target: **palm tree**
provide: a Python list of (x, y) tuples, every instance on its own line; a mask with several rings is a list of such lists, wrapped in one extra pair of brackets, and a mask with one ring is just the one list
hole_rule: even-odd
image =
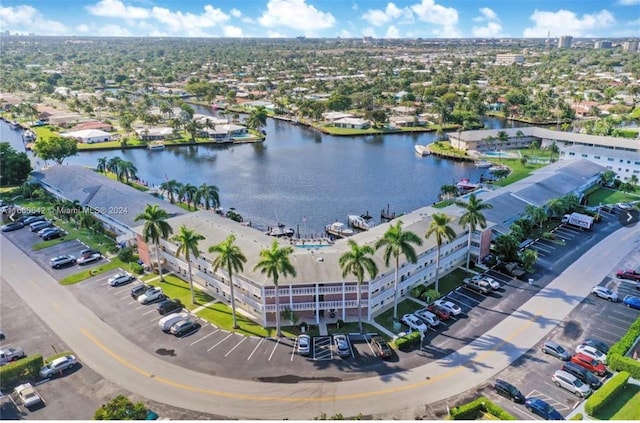
[(560, 198), (554, 198), (547, 203), (547, 207), (551, 212), (553, 216), (560, 217), (564, 214), (566, 210), (566, 206), (564, 201)]
[(452, 218), (443, 213), (436, 213), (432, 215), (432, 220), (424, 237), (429, 238), (432, 234), (435, 236), (437, 247), (436, 265), (435, 284), (435, 290), (439, 292), (439, 275), (440, 253), (441, 247), (445, 240), (452, 241), (456, 236), (455, 231), (448, 225), (452, 220)]
[(136, 175), (137, 169), (134, 164), (130, 161), (121, 161), (118, 168), (118, 172), (117, 175), (119, 180), (123, 175), (128, 185), (130, 179), (134, 179), (138, 176)]
[(118, 169), (122, 160), (119, 156), (112, 157), (114, 158), (109, 159), (106, 165), (106, 169), (110, 172), (116, 174), (118, 173)]
[(101, 173), (106, 173), (107, 167), (107, 157), (105, 156), (106, 157), (101, 157), (97, 159), (97, 165), (96, 170)]
[(529, 217), (533, 224), (537, 224), (542, 229), (542, 225), (547, 218), (547, 214), (545, 209), (531, 204), (528, 204), (525, 208), (525, 212)]
[(209, 247), (208, 251), (211, 253), (217, 253), (218, 255), (213, 262), (213, 271), (215, 272), (221, 267), (225, 267), (228, 274), (229, 280), (231, 302), (233, 325), (233, 329), (238, 328), (236, 319), (235, 300), (233, 278), (233, 272), (239, 273), (243, 271), (243, 265), (247, 260), (240, 248), (234, 244), (236, 238), (233, 234), (228, 236), (225, 240), (219, 244)]
[(374, 279), (377, 275), (378, 271), (377, 266), (372, 257), (375, 252), (371, 246), (365, 245), (361, 246), (351, 239), (347, 241), (351, 250), (344, 253), (339, 259), (339, 264), (343, 272), (341, 276), (345, 277), (349, 274), (355, 275), (357, 282), (357, 301), (358, 313), (359, 331), (363, 333), (361, 310), (361, 286), (365, 276), (366, 271), (369, 275), (369, 279)]
[[(497, 133), (497, 137), (498, 141), (502, 144), (506, 144), (508, 142), (509, 138), (506, 132), (504, 131), (500, 131)], [(503, 148), (501, 145), (499, 152), (499, 158), (501, 161), (501, 153)]]
[(488, 203), (484, 203), (482, 199), (477, 199), (476, 194), (471, 194), (467, 203), (460, 201), (454, 202), (457, 206), (465, 208), (466, 212), (460, 217), (459, 224), (462, 225), (467, 225), (469, 230), (467, 249), (467, 258), (466, 267), (469, 271), (471, 251), (470, 251), (472, 234), (479, 225), (482, 229), (486, 228), (486, 219), (482, 213), (482, 210), (490, 209), (494, 206)]
[(161, 190), (166, 192), (168, 194), (170, 203), (174, 204), (175, 200), (174, 196), (178, 182), (175, 180), (171, 180), (161, 183), (160, 188)]
[(195, 186), (189, 183), (182, 185), (182, 188), (183, 194), (186, 199), (189, 210), (190, 209), (192, 202), (194, 205), (194, 209), (195, 207), (195, 201), (194, 201), (198, 188)]
[(289, 275), (293, 277), (297, 275), (295, 268), (291, 263), (289, 257), (293, 250), (292, 246), (279, 247), (277, 240), (274, 240), (270, 249), (265, 249), (259, 252), (260, 259), (254, 268), (254, 271), (260, 269), (262, 274), (266, 273), (268, 277), (272, 278), (275, 287), (276, 309), (276, 330), (278, 338), (282, 336), (280, 329), (280, 316), (279, 295), (278, 282), (281, 275), (285, 276)]
[(84, 228), (89, 229), (92, 227), (96, 220), (91, 211), (87, 210), (85, 210), (78, 215), (78, 219), (77, 220), (80, 227), (80, 228)]
[(209, 209), (209, 205), (208, 201), (212, 202), (211, 203), (211, 207), (215, 209), (219, 207), (220, 206), (219, 191), (217, 186), (213, 185), (209, 185), (207, 189), (207, 201), (205, 204), (206, 209)]
[(216, 186), (203, 183), (200, 187), (199, 186), (194, 194), (193, 199), (194, 204), (199, 204), (204, 203), (205, 209), (208, 210), (210, 209), (210, 204), (212, 204), (215, 209), (219, 204), (218, 189)]
[(195, 304), (195, 299), (191, 267), (191, 254), (195, 258), (199, 258), (198, 242), (205, 239), (205, 237), (197, 233), (192, 229), (187, 228), (185, 225), (181, 225), (179, 229), (179, 233), (172, 238), (172, 240), (178, 242), (178, 248), (176, 251), (176, 256), (184, 256), (188, 266), (189, 283), (191, 295), (191, 305)]
[(391, 256), (394, 256), (395, 260), (394, 293), (394, 303), (393, 320), (397, 321), (397, 291), (400, 254), (404, 254), (407, 260), (411, 263), (417, 263), (417, 256), (414, 248), (412, 244), (418, 245), (422, 245), (422, 241), (415, 233), (402, 230), (402, 222), (400, 219), (395, 225), (391, 225), (382, 238), (377, 241), (375, 245), (376, 250), (385, 247), (383, 256), (385, 261), (385, 265), (388, 266)]
[(156, 251), (156, 258), (159, 272), (160, 280), (164, 281), (159, 253), (160, 247), (159, 245), (160, 239), (166, 239), (173, 231), (172, 227), (165, 221), (168, 217), (167, 212), (156, 204), (147, 204), (143, 212), (135, 217), (134, 221), (144, 220), (145, 221), (143, 229), (143, 238), (146, 243), (152, 242), (154, 244)]
[(256, 130), (260, 129), (262, 126), (266, 125), (267, 113), (266, 109), (262, 106), (258, 106), (258, 107), (252, 110), (244, 123), (250, 128)]

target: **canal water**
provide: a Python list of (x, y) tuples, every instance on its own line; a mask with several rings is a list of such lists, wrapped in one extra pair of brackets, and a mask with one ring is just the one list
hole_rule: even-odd
[[(85, 152), (67, 159), (65, 163), (95, 167), (99, 157), (119, 156), (134, 163), (138, 170), (138, 176), (152, 186), (171, 179), (198, 186), (203, 183), (218, 185), (222, 205), (225, 210), (232, 207), (253, 225), (262, 228), (281, 222), (299, 231), (303, 236), (320, 236), (325, 225), (336, 221), (347, 222), (347, 215), (368, 213), (378, 222), (381, 209), (389, 208), (390, 212), (405, 213), (437, 201), (441, 185), (456, 183), (464, 177), (476, 183), (486, 169), (476, 169), (472, 163), (455, 162), (432, 157), (420, 157), (415, 154), (414, 145), (432, 143), (437, 135), (425, 133), (377, 136), (337, 137), (323, 134), (305, 127), (268, 118), (266, 128), (267, 138), (264, 143), (222, 146), (169, 147), (161, 151), (150, 151), (143, 149), (91, 152)], [(5, 122), (0, 122), (0, 140), (9, 142), (19, 151), (23, 150), (20, 132), (11, 130)], [(490, 128), (501, 128), (504, 122), (489, 117), (484, 124)], [(209, 113), (209, 109), (195, 107), (197, 113)]]

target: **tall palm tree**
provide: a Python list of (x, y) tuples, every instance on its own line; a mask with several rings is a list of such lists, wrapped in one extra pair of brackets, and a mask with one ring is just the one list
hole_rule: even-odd
[(372, 257), (375, 252), (371, 246), (365, 245), (361, 246), (351, 239), (347, 242), (351, 249), (343, 254), (339, 259), (339, 264), (343, 272), (341, 276), (345, 277), (349, 274), (355, 275), (357, 282), (357, 301), (358, 313), (359, 331), (363, 333), (361, 310), (361, 286), (365, 276), (365, 272), (369, 274), (369, 279), (373, 279), (377, 276), (378, 270), (377, 266)]
[(417, 263), (417, 256), (413, 244), (418, 245), (422, 245), (422, 240), (413, 232), (402, 230), (402, 222), (400, 219), (395, 225), (391, 225), (382, 238), (377, 241), (375, 245), (375, 250), (385, 247), (383, 256), (385, 261), (385, 265), (388, 266), (392, 255), (395, 259), (394, 294), (394, 300), (393, 319), (397, 321), (397, 292), (399, 265), (399, 261), (400, 255), (404, 254), (407, 260), (411, 263)]
[(191, 254), (195, 258), (199, 258), (198, 242), (205, 239), (205, 237), (197, 233), (192, 229), (190, 229), (184, 225), (181, 225), (179, 229), (179, 233), (172, 238), (172, 240), (178, 243), (178, 248), (176, 251), (176, 256), (184, 256), (188, 266), (189, 283), (191, 295), (191, 304), (195, 304), (195, 299), (191, 267)]
[(486, 219), (481, 210), (491, 209), (494, 206), (488, 203), (484, 203), (482, 199), (478, 199), (475, 194), (471, 194), (467, 203), (460, 201), (454, 202), (457, 206), (465, 208), (466, 212), (461, 216), (459, 221), (460, 225), (467, 225), (469, 230), (468, 238), (466, 267), (469, 271), (471, 251), (470, 251), (472, 234), (479, 225), (482, 229), (486, 228)]
[(259, 254), (260, 259), (254, 268), (254, 271), (260, 269), (262, 274), (266, 273), (268, 277), (272, 278), (275, 287), (276, 309), (276, 330), (278, 338), (282, 336), (280, 328), (280, 310), (278, 282), (281, 275), (284, 277), (288, 275), (295, 277), (297, 273), (294, 267), (291, 263), (289, 257), (293, 250), (291, 246), (280, 247), (276, 239), (274, 240), (270, 249), (263, 249)]
[(160, 239), (166, 239), (173, 231), (172, 227), (166, 221), (168, 215), (166, 211), (160, 208), (158, 204), (147, 204), (143, 212), (135, 217), (133, 221), (145, 221), (143, 229), (143, 238), (146, 243), (152, 242), (154, 244), (156, 251), (156, 258), (159, 272), (160, 280), (164, 281), (159, 253), (160, 248), (159, 245)]
[(122, 160), (119, 156), (114, 156), (113, 158), (109, 159), (106, 165), (106, 169), (110, 172), (117, 174), (118, 172), (119, 167)]
[(529, 217), (531, 221), (534, 225), (538, 225), (541, 229), (542, 225), (547, 218), (547, 214), (545, 209), (531, 204), (528, 204), (525, 208), (525, 212)]
[(105, 157), (101, 157), (97, 159), (97, 165), (96, 170), (101, 173), (105, 173), (107, 169), (107, 162), (108, 160), (106, 156)]
[(440, 253), (441, 247), (445, 240), (452, 241), (456, 236), (455, 231), (448, 225), (452, 220), (452, 218), (443, 213), (436, 213), (432, 215), (432, 220), (424, 237), (429, 238), (432, 234), (435, 236), (437, 247), (436, 265), (435, 284), (435, 290), (439, 292), (439, 275)]
[(130, 161), (120, 161), (117, 174), (119, 180), (123, 176), (128, 184), (130, 179), (135, 179), (137, 176), (137, 169), (134, 164)]
[(219, 191), (218, 187), (215, 185), (209, 185), (207, 189), (207, 202), (205, 206), (208, 211), (209, 207), (209, 200), (211, 203), (211, 207), (215, 209), (219, 207), (220, 206)]
[(192, 203), (196, 209), (194, 200), (198, 189), (195, 185), (188, 183), (183, 186), (184, 194), (185, 197), (187, 201), (188, 208), (190, 209), (191, 205)]
[(235, 305), (235, 300), (233, 278), (233, 272), (243, 272), (243, 265), (247, 260), (240, 248), (234, 244), (236, 237), (232, 234), (227, 237), (224, 241), (216, 245), (209, 247), (208, 251), (211, 253), (217, 253), (218, 255), (213, 262), (213, 271), (215, 272), (221, 267), (225, 267), (228, 274), (230, 290), (233, 325), (233, 329), (237, 328)]
[(174, 204), (175, 200), (174, 196), (178, 182), (175, 180), (170, 180), (162, 183), (161, 182), (160, 189), (165, 192), (166, 192), (169, 197), (170, 204)]

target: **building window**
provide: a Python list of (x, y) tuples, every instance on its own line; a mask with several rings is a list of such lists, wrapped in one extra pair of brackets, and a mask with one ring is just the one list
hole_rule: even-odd
[(614, 160), (614, 158), (607, 158), (607, 160), (613, 162)]
[(593, 158), (598, 160), (602, 157), (598, 156), (594, 156), (595, 157)]
[(575, 156), (575, 152), (569, 152), (569, 156)]
[(581, 157), (586, 158), (589, 156), (586, 154), (582, 154)]

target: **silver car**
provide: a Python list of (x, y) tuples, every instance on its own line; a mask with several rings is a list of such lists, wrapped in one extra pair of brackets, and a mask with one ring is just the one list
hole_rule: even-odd
[(557, 370), (552, 377), (552, 381), (558, 386), (563, 388), (575, 394), (580, 397), (585, 398), (591, 394), (591, 388), (576, 377), (569, 373), (565, 371), (561, 370)]
[(605, 299), (614, 302), (618, 302), (619, 298), (617, 294), (611, 290), (605, 287), (601, 286), (596, 286), (591, 290), (592, 294), (603, 299)]
[(39, 373), (42, 378), (46, 378), (54, 376), (60, 374), (64, 371), (73, 367), (77, 364), (77, 358), (73, 355), (69, 355), (61, 357), (55, 359), (41, 369)]

